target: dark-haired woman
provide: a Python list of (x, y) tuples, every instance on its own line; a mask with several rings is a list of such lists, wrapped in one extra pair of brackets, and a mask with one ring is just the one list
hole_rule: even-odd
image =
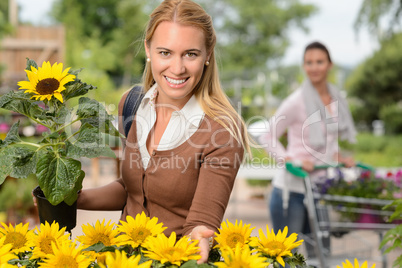
[[(347, 104), (340, 91), (333, 85), (328, 82), (328, 74), (332, 67), (332, 61), (328, 50), (321, 42), (313, 42), (306, 46), (303, 59), (303, 68), (307, 77), (300, 87), (284, 100), (270, 121), (270, 131), (261, 136), (259, 141), (267, 151), (275, 154), (277, 162), (282, 163), (289, 161), (302, 167), (305, 171), (309, 172), (312, 179), (320, 177), (320, 171), (314, 171), (314, 165), (331, 164), (340, 162), (348, 166), (354, 165), (353, 158), (343, 157), (339, 154), (338, 138), (354, 142), (356, 133), (351, 115)], [(270, 213), (275, 232), (288, 226), (290, 233), (310, 233), (307, 211), (304, 205), (304, 196), (305, 188), (303, 180), (291, 174), (284, 169), (273, 180), (273, 189), (270, 201)], [(286, 149), (278, 139), (287, 131), (287, 139), (288, 143)]]

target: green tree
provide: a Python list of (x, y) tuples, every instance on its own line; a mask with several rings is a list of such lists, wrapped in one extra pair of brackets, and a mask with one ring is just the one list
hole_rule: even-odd
[[(12, 32), (13, 28), (11, 24), (9, 23), (8, 12), (8, 2), (10, 1), (1, 1), (0, 4), (0, 41), (6, 35)], [(1, 73), (5, 67), (1, 63), (0, 66), (0, 75)], [(1, 80), (0, 81), (1, 84)]]
[[(354, 117), (356, 121), (363, 122), (370, 127), (372, 120), (388, 118), (391, 111), (385, 108), (386, 107), (402, 101), (402, 55), (399, 50), (402, 46), (402, 34), (395, 34), (390, 38), (381, 42), (381, 48), (373, 54), (373, 56), (364, 62), (352, 73), (347, 82), (351, 95), (356, 97), (359, 101), (353, 111)], [(381, 118), (381, 110), (384, 117)], [(392, 113), (396, 112), (393, 109)]]
[[(401, 26), (402, 4), (402, 0), (363, 0), (354, 26), (357, 31), (363, 27), (367, 27), (371, 33), (374, 33), (377, 37), (382, 38), (386, 38), (394, 33), (399, 31)], [(385, 25), (386, 29), (382, 29), (381, 21), (383, 23), (385, 19), (387, 24)]]
[(316, 7), (310, 4), (303, 4), (296, 0), (277, 1), (273, 0), (252, 0), (251, 2), (246, 0), (200, 0), (199, 3), (205, 7), (209, 14), (213, 17), (218, 39), (218, 54), (223, 66), (223, 71), (239, 74), (243, 74), (247, 75), (247, 71), (255, 74), (255, 70), (266, 69), (268, 62), (281, 58), (289, 45), (289, 39), (287, 30), (292, 27), (298, 27), (307, 32), (307, 28), (303, 25), (304, 20), (317, 11)]
[[(87, 57), (93, 56), (90, 62), (95, 62), (97, 66), (108, 71), (112, 75), (118, 75), (125, 72), (125, 78), (130, 73), (137, 73), (143, 66), (144, 55), (142, 49), (138, 51), (138, 47), (142, 47), (142, 35), (148, 14), (161, 1), (154, 1), (102, 0), (98, 1), (82, 0), (58, 0), (54, 13), (55, 18), (64, 23), (67, 29), (67, 48), (68, 62), (78, 66), (77, 60), (84, 57), (77, 52), (77, 48)], [(280, 2), (272, 0), (253, 0), (252, 6), (247, 0), (200, 0), (199, 3), (206, 8), (213, 18), (218, 37), (218, 53), (224, 70), (244, 72), (246, 70), (265, 68), (269, 59), (281, 58), (289, 44), (287, 30), (293, 26), (306, 30), (302, 22), (316, 10), (315, 6), (308, 4), (302, 4), (298, 1), (290, 0)], [(88, 50), (88, 46), (97, 46), (93, 48)]]
[(7, 31), (8, 19), (7, 15), (8, 9), (8, 1), (4, 1), (0, 2), (0, 39)]
[[(144, 63), (144, 59), (143, 52), (138, 50), (137, 41), (141, 39), (146, 19), (143, 9), (147, 1), (109, 0), (101, 0), (97, 1), (85, 0), (58, 0), (54, 6), (53, 11), (54, 18), (65, 25), (67, 38), (66, 58), (69, 65), (76, 66), (85, 66), (101, 72), (106, 72), (109, 77), (115, 81), (125, 76), (124, 86), (131, 84), (131, 76), (134, 74), (141, 74)], [(133, 57), (139, 53), (140, 57)]]

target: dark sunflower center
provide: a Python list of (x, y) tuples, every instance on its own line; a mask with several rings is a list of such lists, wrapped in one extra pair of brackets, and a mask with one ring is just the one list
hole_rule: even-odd
[(53, 94), (59, 87), (60, 84), (58, 80), (54, 78), (45, 78), (47, 79), (40, 80), (36, 86), (36, 91), (41, 95)]

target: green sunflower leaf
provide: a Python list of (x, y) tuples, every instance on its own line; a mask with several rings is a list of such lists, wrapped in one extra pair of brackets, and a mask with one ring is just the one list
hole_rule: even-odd
[(79, 101), (79, 107), (77, 111), (77, 115), (81, 120), (82, 124), (87, 123), (94, 127), (99, 129), (100, 132), (114, 136), (120, 136), (119, 132), (114, 126), (112, 122), (114, 118), (112, 115), (109, 115), (103, 105), (97, 101), (85, 97), (81, 97)]
[(11, 159), (13, 168), (13, 170), (10, 175), (13, 177), (18, 178), (26, 178), (30, 175), (35, 173), (36, 171), (37, 154), (36, 151), (29, 147), (23, 146), (19, 146), (17, 147), (13, 147)]
[(75, 186), (73, 190), (70, 195), (66, 196), (64, 200), (65, 203), (70, 206), (74, 204), (78, 197), (78, 191), (82, 189), (82, 184), (83, 180), (85, 177), (85, 172), (81, 170), (80, 173), (80, 175), (75, 184)]
[[(105, 110), (103, 106), (97, 101), (93, 99), (90, 99), (86, 97), (81, 97), (79, 100), (79, 106), (77, 111), (77, 115), (78, 117), (83, 119), (98, 116), (99, 114), (103, 114)], [(106, 113), (106, 118), (111, 116)]]
[(38, 69), (38, 65), (37, 64), (34, 60), (27, 58), (25, 59), (27, 59), (25, 71), (26, 70), (32, 71), (31, 67), (33, 67), (37, 69)]
[(0, 97), (0, 108), (16, 112), (34, 119), (38, 119), (42, 120), (46, 118), (44, 114), (44, 110), (38, 105), (36, 101), (31, 99), (27, 98), (27, 94), (23, 94), (23, 91), (19, 91), (15, 92), (12, 91), (5, 94)]
[(7, 134), (5, 139), (0, 143), (0, 148), (3, 148), (9, 145), (20, 142), (21, 140), (18, 130), (19, 128), (19, 121), (15, 123), (14, 123)]
[[(87, 94), (90, 90), (96, 89), (96, 86), (82, 82), (82, 81), (76, 78), (76, 80), (67, 84), (66, 83), (66, 88), (62, 93), (63, 96), (65, 101), (69, 99)], [(78, 72), (76, 71), (77, 74), (75, 74), (75, 72), (71, 72), (71, 74), (73, 74), (77, 76)]]
[(12, 167), (10, 164), (10, 158), (12, 154), (12, 147), (6, 147), (2, 149), (0, 149), (0, 184), (2, 184), (5, 180), (11, 173), (12, 171)]
[(110, 251), (111, 252), (115, 252), (116, 250), (120, 250), (120, 248), (119, 247), (115, 245), (110, 246), (106, 246), (101, 242), (99, 242), (95, 244), (84, 249), (82, 250), (85, 251), (93, 251), (97, 253), (100, 252), (106, 252)]
[(180, 266), (182, 268), (196, 268), (200, 266), (197, 265), (197, 261), (195, 260), (190, 260), (188, 261), (187, 261)]
[(71, 120), (71, 109), (70, 109), (65, 106), (64, 106), (60, 108), (55, 115), (48, 116), (50, 117), (48, 118), (57, 124), (62, 125), (70, 122)]
[(95, 128), (88, 124), (84, 124), (81, 128), (82, 129), (79, 133), (75, 139), (70, 142), (66, 142), (67, 146), (66, 148), (68, 157), (76, 158), (85, 157), (92, 158), (102, 156), (110, 157), (115, 158), (115, 153), (103, 142), (102, 133), (99, 132), (99, 129)]
[(56, 205), (63, 201), (67, 197), (72, 196), (77, 192), (76, 189), (81, 189), (83, 185), (80, 185), (82, 182), (81, 162), (77, 160), (59, 156), (52, 152), (48, 152), (40, 156), (37, 163), (36, 173), (40, 188), (41, 188), (45, 196), (52, 205)]

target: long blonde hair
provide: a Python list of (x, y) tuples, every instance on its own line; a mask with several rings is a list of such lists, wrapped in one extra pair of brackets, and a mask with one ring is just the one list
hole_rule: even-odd
[[(175, 22), (183, 25), (196, 27), (204, 31), (207, 54), (210, 54), (209, 65), (204, 67), (203, 74), (199, 82), (194, 89), (194, 94), (205, 113), (216, 121), (231, 133), (232, 135), (246, 150), (250, 154), (249, 138), (246, 126), (242, 118), (236, 111), (231, 104), (227, 96), (223, 90), (220, 82), (214, 49), (216, 44), (216, 37), (211, 18), (200, 5), (190, 0), (165, 0), (151, 13), (144, 37), (147, 44), (150, 44), (151, 40), (156, 29), (162, 21), (168, 21)], [(151, 70), (151, 65), (147, 62), (143, 75), (143, 86), (146, 93), (155, 83)]]

